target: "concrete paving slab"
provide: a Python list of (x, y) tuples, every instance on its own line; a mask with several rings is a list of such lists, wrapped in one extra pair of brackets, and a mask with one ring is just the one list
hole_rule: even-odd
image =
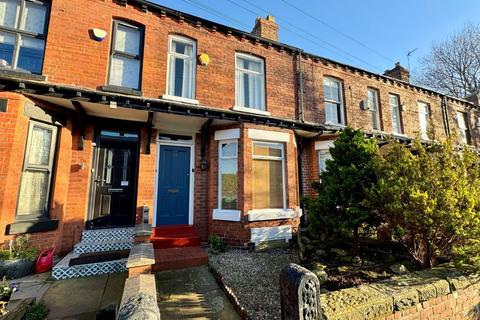
[(108, 275), (103, 275), (101, 276), (63, 280), (54, 282), (43, 298), (43, 300), (49, 309), (49, 319), (59, 319), (78, 316), (84, 313), (95, 313), (99, 308), (108, 279)]
[(219, 286), (206, 266), (192, 268), (160, 272), (156, 274), (157, 290), (159, 304), (162, 320), (205, 319), (238, 320), (240, 319), (236, 311)]
[(121, 300), (126, 278), (127, 280), (128, 274), (126, 273), (117, 273), (113, 274), (109, 274), (107, 282), (100, 305), (100, 309), (103, 309), (107, 307), (111, 304), (114, 304), (118, 306)]

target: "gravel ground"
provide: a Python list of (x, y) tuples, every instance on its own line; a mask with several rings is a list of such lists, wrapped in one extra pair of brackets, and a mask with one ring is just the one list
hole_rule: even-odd
[(290, 263), (298, 263), (298, 257), (295, 250), (287, 249), (276, 249), (274, 250), (259, 252), (255, 252), (244, 250), (230, 250), (227, 252), (216, 255), (210, 255), (209, 260), (211, 266), (223, 277), (225, 284), (231, 288), (241, 305), (246, 311), (248, 316), (252, 319), (281, 319), (280, 295), (279, 290), (279, 276), (282, 269)]

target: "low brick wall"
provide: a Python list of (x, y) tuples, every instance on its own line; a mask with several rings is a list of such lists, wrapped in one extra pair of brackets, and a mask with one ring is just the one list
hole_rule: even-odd
[(360, 286), (327, 293), (321, 295), (321, 307), (325, 320), (333, 320), (382, 319), (386, 320), (395, 319), (461, 319), (480, 320), (480, 275), (470, 273), (446, 266), (442, 266), (426, 271), (415, 272), (373, 284)]

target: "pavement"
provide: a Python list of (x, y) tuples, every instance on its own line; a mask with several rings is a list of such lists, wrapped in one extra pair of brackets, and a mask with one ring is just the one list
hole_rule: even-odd
[[(18, 286), (18, 290), (12, 295), (11, 300), (29, 298), (34, 298), (38, 301), (43, 301), (49, 309), (48, 319), (59, 319), (92, 320), (96, 318), (96, 313), (112, 304), (119, 306), (127, 273), (120, 273), (98, 276), (65, 280), (53, 281), (49, 273), (30, 275), (24, 278), (13, 280)], [(162, 320), (195, 319), (202, 319), (241, 320), (236, 311), (206, 266), (192, 268), (166, 271), (156, 273), (157, 298)]]
[(159, 305), (162, 320), (205, 319), (237, 320), (241, 319), (209, 270), (207, 266), (193, 268), (165, 271), (156, 273), (156, 281)]
[(65, 319), (88, 320), (96, 318), (96, 313), (112, 304), (119, 305), (123, 291), (124, 283), (128, 273), (122, 273), (82, 278), (78, 278), (66, 280), (54, 281), (50, 277), (50, 273), (45, 273), (14, 280), (18, 287), (18, 291), (12, 295), (11, 300), (33, 297), (38, 301), (43, 301), (49, 309), (48, 319)]

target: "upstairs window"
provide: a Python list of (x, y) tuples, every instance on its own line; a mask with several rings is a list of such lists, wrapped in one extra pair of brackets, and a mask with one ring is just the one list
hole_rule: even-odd
[(381, 130), (380, 113), (379, 99), (378, 90), (368, 88), (368, 106), (371, 113), (372, 119), (372, 129), (375, 130)]
[(325, 109), (325, 122), (328, 124), (344, 125), (344, 115), (343, 100), (342, 85), (341, 81), (332, 78), (324, 77), (324, 83), (323, 87), (324, 91)]
[(143, 29), (126, 23), (121, 21), (114, 21), (113, 30), (112, 45), (110, 66), (109, 79), (109, 85), (123, 87), (138, 90), (140, 90), (140, 85), (143, 45)]
[(469, 122), (467, 113), (461, 112), (457, 112), (457, 119), (459, 130), (459, 136), (460, 142), (466, 144), (470, 144), (471, 140), (471, 136), (470, 131), (468, 124)]
[(236, 107), (245, 108), (250, 108), (262, 111), (265, 111), (265, 88), (264, 63), (263, 59), (249, 55), (238, 53), (236, 55)]
[(1, 65), (10, 67), (19, 71), (27, 71), (36, 74), (41, 74), (43, 62), (45, 45), (47, 14), (47, 4), (41, 1), (33, 0), (0, 0), (0, 59)]
[(401, 122), (400, 107), (399, 96), (394, 94), (390, 94), (389, 97), (389, 101), (391, 113), (392, 121), (392, 129), (393, 133), (400, 134), (404, 133), (403, 132)]
[(189, 99), (195, 99), (195, 82), (196, 52), (196, 46), (194, 41), (185, 37), (175, 36), (169, 36), (168, 73), (167, 91), (168, 95), (178, 97)]
[(423, 102), (418, 102), (419, 117), (420, 133), (422, 139), (428, 140), (429, 138), (429, 129), (430, 123), (429, 125), (430, 119), (430, 109), (429, 105)]

